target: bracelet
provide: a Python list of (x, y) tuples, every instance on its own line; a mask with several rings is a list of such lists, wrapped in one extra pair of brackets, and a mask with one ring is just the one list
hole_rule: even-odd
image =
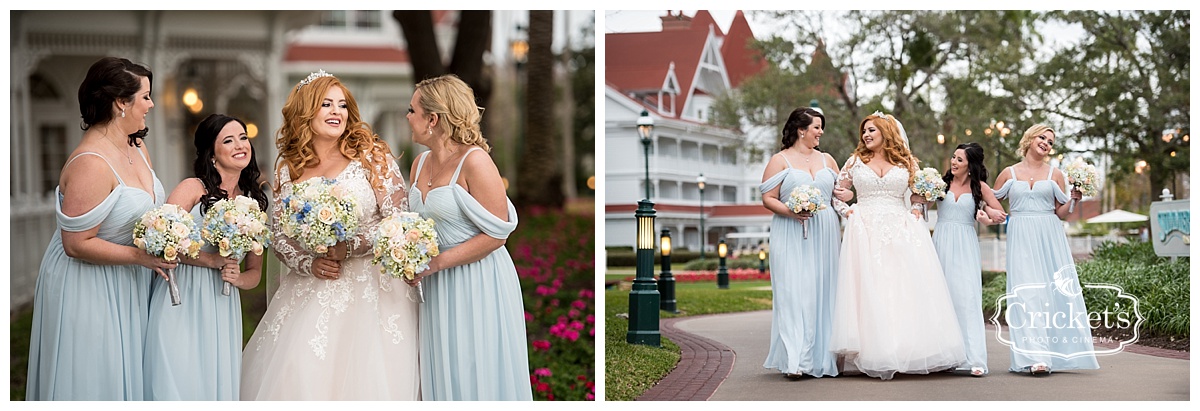
[(917, 210), (921, 209), (922, 205), (921, 203), (913, 203), (911, 207), (912, 210)]

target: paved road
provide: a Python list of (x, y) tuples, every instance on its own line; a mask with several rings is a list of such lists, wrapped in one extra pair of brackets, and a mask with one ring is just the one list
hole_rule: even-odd
[[(730, 369), (714, 392), (700, 393), (689, 392), (688, 398), (668, 398), (660, 394), (688, 383), (688, 375), (697, 375), (711, 382), (713, 372), (694, 372), (702, 368), (697, 364), (687, 365), (693, 371), (686, 375), (673, 372), (655, 392), (654, 399), (766, 400), (1119, 400), (1190, 400), (1190, 362), (1188, 354), (1144, 347), (1138, 351), (1158, 354), (1150, 355), (1133, 353), (1134, 348), (1115, 355), (1099, 357), (1100, 370), (1054, 372), (1050, 376), (1040, 377), (1007, 372), (1009, 361), (1008, 347), (989, 337), (988, 364), (991, 374), (979, 379), (964, 374), (940, 373), (929, 375), (898, 375), (893, 380), (885, 381), (864, 376), (846, 376), (820, 379), (807, 377), (797, 381), (789, 380), (776, 372), (762, 367), (769, 345), (770, 311), (753, 312), (673, 319), (663, 331), (669, 338), (671, 333), (687, 333), (689, 340), (704, 342), (696, 350), (731, 350), (735, 353), (731, 366), (721, 367), (712, 363), (702, 369), (718, 370), (716, 379)], [(692, 361), (721, 361), (721, 355), (708, 355)], [(682, 362), (678, 370), (686, 369)]]

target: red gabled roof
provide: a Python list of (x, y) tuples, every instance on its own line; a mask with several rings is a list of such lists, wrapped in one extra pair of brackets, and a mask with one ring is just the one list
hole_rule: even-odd
[(612, 83), (622, 90), (635, 90), (658, 89), (662, 87), (670, 64), (674, 63), (681, 90), (686, 92), (694, 75), (707, 34), (689, 31), (682, 31), (627, 33), (611, 33), (606, 35), (606, 80)]
[(663, 85), (671, 63), (675, 63), (675, 72), (680, 92), (675, 118), (679, 117), (686, 93), (691, 89), (692, 83), (708, 33), (694, 30), (680, 30), (676, 31), (632, 33), (611, 33), (606, 35), (606, 61), (605, 74), (606, 80), (625, 94), (629, 92), (661, 89)]
[(743, 12), (739, 10), (735, 15), (728, 33), (725, 37), (721, 50), (732, 88), (738, 88), (743, 79), (760, 72), (767, 67), (767, 63), (758, 52), (749, 47), (754, 38), (753, 33)]
[[(691, 18), (668, 11), (668, 15), (660, 17), (664, 22), (664, 29), (656, 32), (624, 33), (606, 33), (606, 64), (605, 71), (606, 81), (623, 94), (662, 89), (669, 67), (673, 63), (680, 94), (672, 117), (678, 119), (686, 102), (710, 29), (716, 37), (725, 37), (720, 50), (732, 87), (737, 87), (744, 78), (762, 71), (767, 63), (747, 47), (754, 36), (742, 11), (737, 11), (727, 36), (722, 31), (708, 11), (700, 10)], [(685, 29), (681, 24), (689, 24)]]

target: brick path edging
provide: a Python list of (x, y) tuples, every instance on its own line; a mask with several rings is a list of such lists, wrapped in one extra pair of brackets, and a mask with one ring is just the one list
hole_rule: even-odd
[(679, 346), (681, 357), (676, 367), (654, 386), (641, 395), (637, 400), (654, 401), (704, 401), (709, 399), (732, 370), (735, 359), (735, 353), (731, 348), (713, 340), (679, 330), (673, 325), (679, 321), (699, 318), (703, 316), (666, 318), (660, 321), (660, 334)]

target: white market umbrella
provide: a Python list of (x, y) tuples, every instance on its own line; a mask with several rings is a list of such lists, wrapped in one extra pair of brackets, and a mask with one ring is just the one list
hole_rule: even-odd
[(1113, 223), (1136, 222), (1148, 221), (1149, 217), (1144, 215), (1130, 212), (1123, 210), (1117, 209), (1112, 211), (1111, 211), (1086, 220), (1087, 223)]

